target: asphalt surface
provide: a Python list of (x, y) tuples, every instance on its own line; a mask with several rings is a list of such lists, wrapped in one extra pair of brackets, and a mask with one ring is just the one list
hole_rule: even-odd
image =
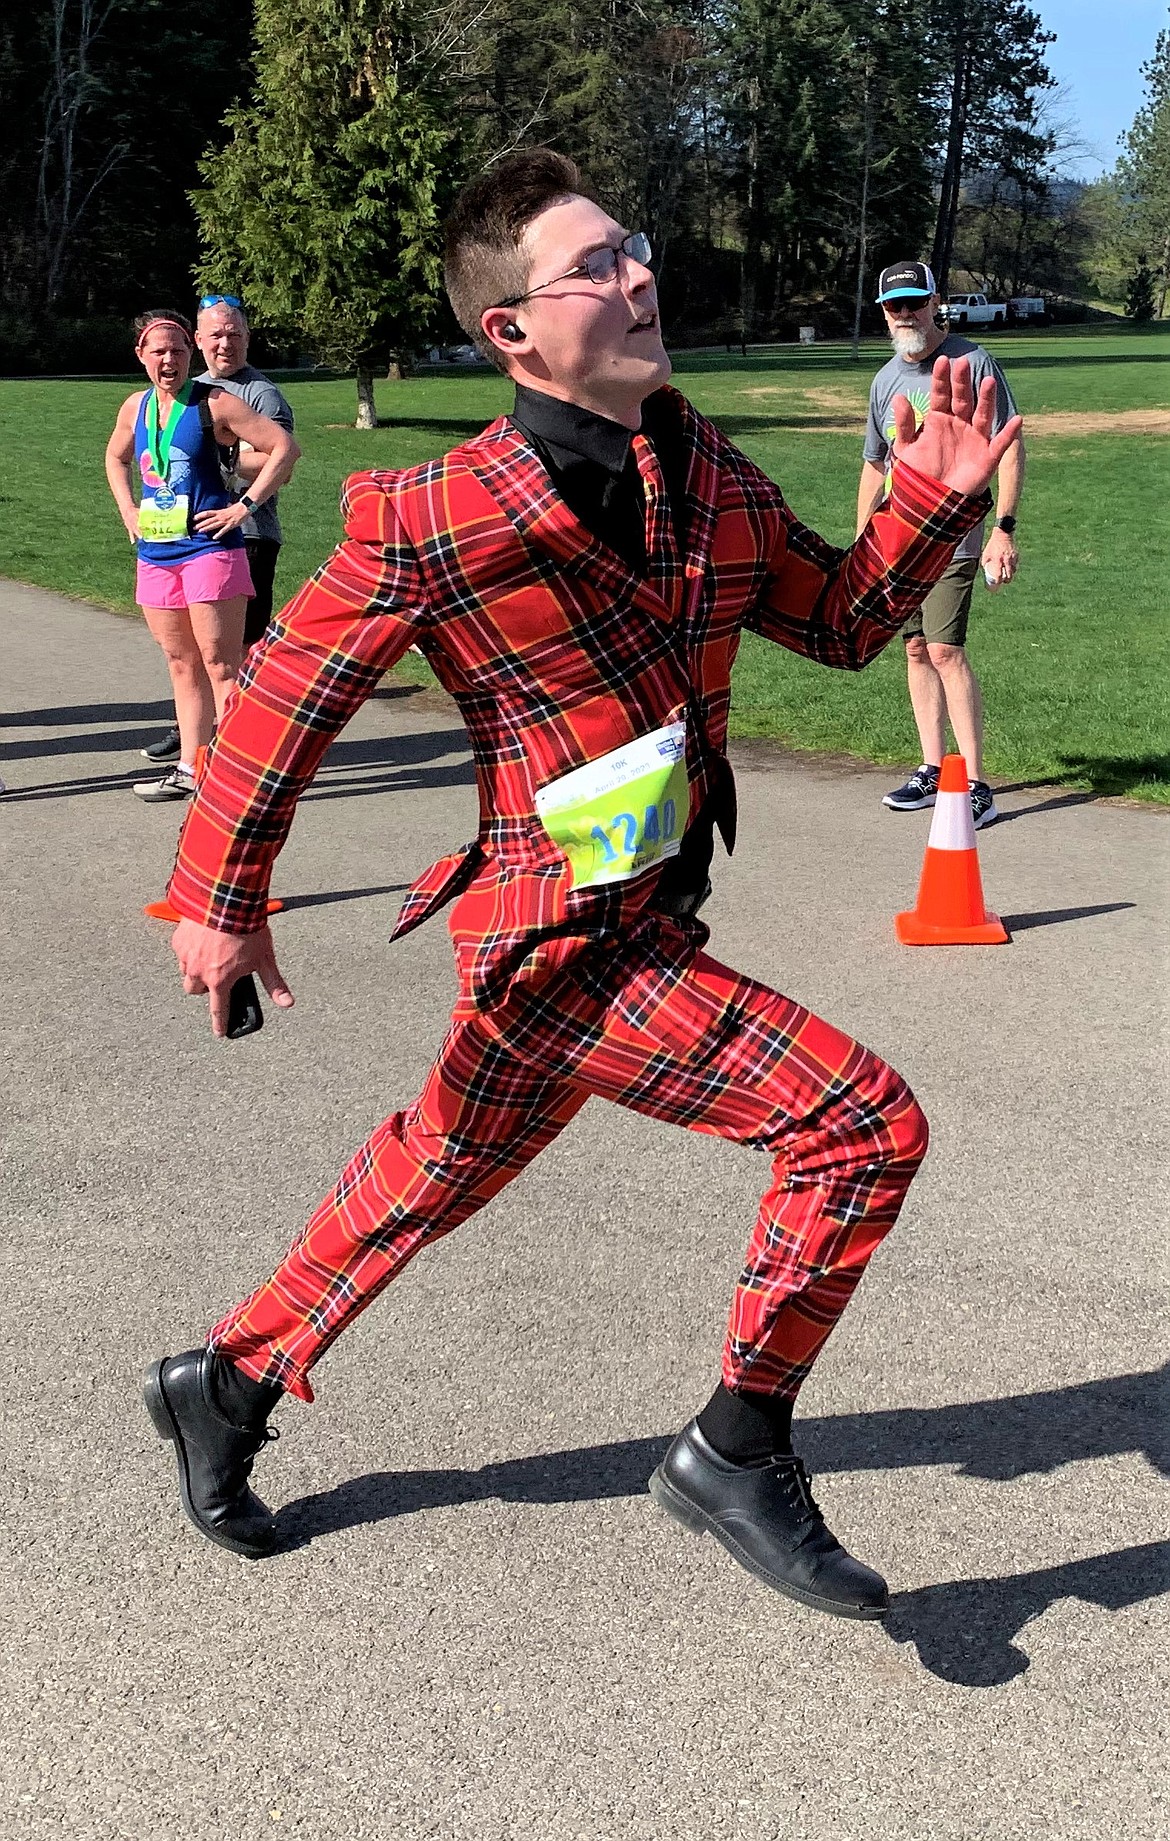
[(932, 1121), (934, 1146), (905, 1211), (804, 1391), (797, 1434), (832, 1526), (895, 1590), (885, 1627), (830, 1621), (780, 1599), (654, 1509), (644, 1486), (666, 1443), (713, 1387), (727, 1301), (766, 1172), (760, 1156), (591, 1104), (549, 1152), (485, 1212), (418, 1259), (320, 1366), (315, 1407), (284, 1402), (258, 1485), (279, 1511), (284, 1551), (257, 1566), (205, 1545), (179, 1514), (171, 1452), (154, 1438), (138, 1390), (151, 1359), (194, 1344), (226, 1306), (263, 1277), (370, 1126), (414, 1094), (443, 1026), (454, 980), (441, 921), (390, 948), (386, 938), (405, 884), (474, 829), (474, 790), (456, 718), (438, 696), (384, 686), (333, 748), (276, 870), (278, 955), (299, 1002), (248, 1042), (217, 1044), (141, 904), (164, 890), (180, 814), (129, 792), (170, 709), (163, 658), (139, 624), (26, 588), (0, 584), (0, 730), (5, 1173), (1, 1831), (8, 1841), (248, 1841), (271, 1834), (313, 1841), (894, 1841), (1165, 1840), (1168, 1630), (1165, 922), (1170, 836), (1165, 816), (1029, 786), (1000, 794), (1005, 819), (979, 837), (985, 895), (1014, 935), (1009, 947), (915, 951), (895, 944), (890, 917), (913, 901), (929, 821), (881, 810), (891, 776), (740, 750), (741, 844), (708, 910), (715, 952), (795, 994), (884, 1053), (910, 1078)]

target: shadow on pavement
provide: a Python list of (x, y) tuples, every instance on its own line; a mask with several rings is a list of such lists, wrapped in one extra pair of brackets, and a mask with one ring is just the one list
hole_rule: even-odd
[[(337, 799), (351, 795), (475, 784), (475, 776), (462, 730), (439, 729), (393, 737), (358, 738), (335, 742), (326, 755), (320, 775), (302, 795), (302, 801)], [(167, 768), (140, 761), (138, 737), (128, 739), (124, 731), (112, 731), (0, 745), (0, 757), (6, 760), (80, 753), (98, 754), (122, 750), (128, 758), (123, 772), (9, 787), (5, 802), (66, 798), (112, 790), (126, 790), (133, 782), (163, 774)]]
[(1027, 1671), (1030, 1658), (1015, 1642), (1025, 1625), (1062, 1599), (1076, 1598), (1108, 1610), (1119, 1610), (1170, 1592), (1170, 1542), (1153, 1542), (1007, 1578), (957, 1580), (894, 1596), (884, 1629), (895, 1642), (913, 1644), (924, 1666), (936, 1676), (958, 1685), (974, 1688), (1000, 1686)]
[[(796, 1442), (815, 1473), (941, 1465), (957, 1467), (959, 1474), (997, 1482), (1053, 1471), (1064, 1464), (1140, 1452), (1163, 1474), (1170, 1475), (1170, 1416), (1166, 1412), (1170, 1364), (1154, 1371), (1118, 1376), (1046, 1392), (932, 1408), (910, 1408), (797, 1421)], [(1062, 1597), (1076, 1597), (1116, 1610), (1170, 1591), (1170, 1544), (1157, 1542), (1004, 1578), (954, 1580), (895, 1596), (886, 1627), (893, 1640), (914, 1645), (925, 1667), (943, 1679), (973, 1688), (1000, 1685), (1026, 1670), (1029, 1660), (1013, 1641), (1024, 1625)], [(286, 1505), (276, 1517), (281, 1550), (305, 1546), (316, 1537), (429, 1509), (456, 1507), (489, 1499), (534, 1503), (589, 1502), (641, 1494), (670, 1441), (665, 1435), (513, 1459), (478, 1468), (372, 1473)]]
[(1108, 904), (1051, 911), (1041, 911), (1000, 917), (1003, 925), (1009, 933), (1013, 934), (1033, 928), (1093, 917), (1093, 916), (1135, 908), (1137, 904), (1130, 902), (1117, 902)]
[(167, 700), (150, 703), (105, 703), (0, 712), (0, 727), (34, 727), (96, 724), (104, 722), (139, 723), (146, 724), (173, 721), (173, 704)]
[(469, 760), (419, 771), (408, 768), (381, 774), (372, 773), (344, 778), (331, 777), (315, 781), (311, 789), (302, 795), (300, 804), (382, 793), (399, 793), (429, 789), (475, 785), (475, 773)]
[[(1082, 791), (1065, 793), (1029, 806), (1008, 810), (1001, 807), (994, 828), (998, 828), (1020, 819), (1038, 815), (1049, 811), (1098, 802), (1103, 795), (1094, 791)], [(996, 787), (997, 793), (1015, 789)]]
[(1134, 1453), (1143, 1455), (1161, 1474), (1170, 1476), (1170, 1363), (1153, 1371), (1118, 1376), (1039, 1393), (929, 1408), (906, 1408), (797, 1421), (798, 1443), (812, 1470), (821, 1473), (943, 1465), (955, 1467), (961, 1476), (1007, 1482), (1029, 1474), (1050, 1474), (1064, 1464)]
[(490, 1499), (536, 1503), (586, 1502), (640, 1494), (671, 1442), (670, 1437), (653, 1437), (501, 1461), (475, 1470), (443, 1470), (372, 1473), (343, 1483), (329, 1491), (288, 1504), (276, 1516), (281, 1548), (302, 1546), (315, 1537), (428, 1509), (455, 1507)]
[(139, 763), (135, 777), (149, 776), (153, 767), (156, 774), (167, 772), (167, 765), (142, 760), (141, 749), (147, 743), (158, 738), (159, 731), (144, 727), (140, 730), (115, 729), (102, 731), (80, 731), (43, 738), (0, 743), (0, 758), (6, 761), (47, 759), (68, 754), (103, 755), (118, 752)]
[(353, 889), (317, 892), (312, 894), (283, 896), (284, 911), (288, 912), (395, 893), (404, 893), (409, 885), (401, 884)]
[(166, 771), (165, 767), (155, 768), (153, 775), (149, 764), (139, 762), (138, 767), (127, 767), (122, 773), (101, 775), (24, 786), (9, 784), (4, 800), (5, 805), (51, 799), (76, 797), (105, 792), (129, 793), (135, 781), (159, 776)]

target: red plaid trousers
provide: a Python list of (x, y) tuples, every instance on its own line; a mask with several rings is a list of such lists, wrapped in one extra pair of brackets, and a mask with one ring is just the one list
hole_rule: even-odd
[(308, 1373), (330, 1344), (425, 1245), (447, 1233), (491, 1199), (555, 1137), (592, 1094), (658, 1119), (762, 1149), (772, 1158), (772, 1172), (733, 1298), (723, 1357), (723, 1380), (733, 1390), (794, 1397), (897, 1211), (927, 1147), (926, 1122), (906, 1084), (879, 1058), (790, 999), (718, 963), (701, 950), (707, 929), (650, 912), (623, 935), (598, 942), (545, 982), (515, 978), (502, 1002), (485, 1013), (461, 1003), (417, 1102), (386, 1120), (359, 1150), (270, 1279), (210, 1332), (209, 1345), (258, 1380), (274, 1381), (304, 1401), (313, 1399)]

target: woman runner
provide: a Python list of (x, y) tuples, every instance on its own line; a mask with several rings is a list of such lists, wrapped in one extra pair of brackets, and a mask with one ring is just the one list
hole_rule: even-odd
[[(186, 799), (194, 791), (196, 751), (207, 744), (240, 668), (246, 602), (253, 588), (241, 529), (251, 512), (287, 480), (301, 450), (287, 433), (231, 393), (188, 379), (194, 345), (191, 324), (182, 314), (161, 308), (135, 320), (136, 352), (152, 386), (125, 399), (105, 453), (106, 477), (137, 555), (136, 596), (150, 630), (167, 659), (180, 735), (180, 761), (161, 779), (136, 783), (133, 791), (152, 803)], [(221, 475), (218, 447), (231, 448), (243, 439), (257, 452), (264, 463), (245, 496), (233, 502)], [(136, 504), (131, 483), (137, 474), (142, 500)]]

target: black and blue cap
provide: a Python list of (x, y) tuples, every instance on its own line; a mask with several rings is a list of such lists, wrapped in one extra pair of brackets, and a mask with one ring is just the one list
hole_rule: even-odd
[(937, 292), (934, 275), (930, 267), (922, 262), (902, 262), (887, 267), (881, 272), (877, 297), (878, 304), (885, 304), (902, 299), (923, 302)]

